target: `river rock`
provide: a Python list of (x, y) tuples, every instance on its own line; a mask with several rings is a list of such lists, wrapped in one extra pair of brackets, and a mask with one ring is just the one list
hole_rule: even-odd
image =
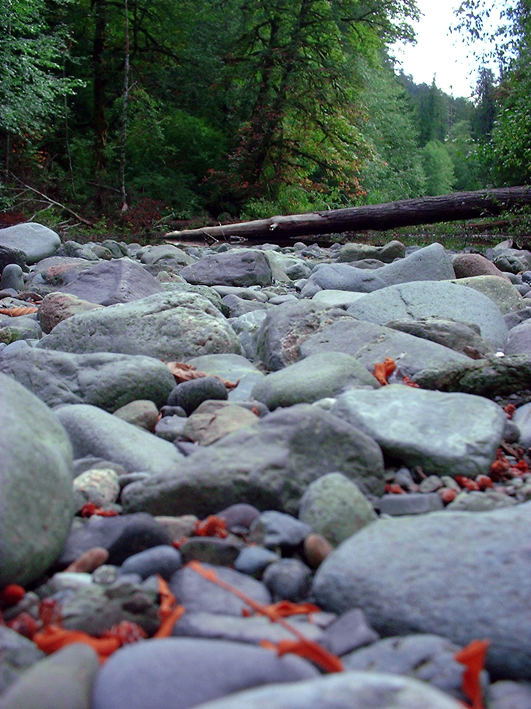
[(305, 339), (339, 319), (351, 319), (342, 311), (338, 309), (329, 309), (310, 301), (304, 300), (295, 303), (289, 303), (279, 306), (265, 317), (257, 336), (257, 352), (266, 367), (271, 370), (278, 370), (300, 359), (300, 345)]
[(83, 353), (96, 352), (117, 352), (127, 354), (143, 354), (165, 360), (179, 360), (201, 354), (227, 352), (242, 353), (237, 336), (220, 312), (205, 298), (197, 294), (177, 291), (157, 294), (128, 303), (109, 306), (102, 310), (96, 310), (76, 315), (62, 322), (40, 341), (39, 348)]
[(93, 455), (118, 463), (131, 472), (139, 471), (153, 473), (165, 471), (175, 471), (181, 467), (184, 458), (172, 444), (120, 419), (94, 406), (78, 404), (60, 406), (55, 412), (66, 430), (71, 441), (76, 458)]
[(342, 542), (363, 527), (376, 519), (376, 515), (372, 506), (360, 491), (356, 484), (340, 473), (329, 473), (312, 482), (301, 499), (299, 513), (299, 519), (309, 525), (313, 531), (321, 534), (335, 546)]
[(164, 291), (162, 284), (143, 267), (136, 262), (128, 258), (121, 258), (108, 261), (101, 261), (79, 273), (76, 278), (57, 290), (74, 295), (96, 304), (109, 305), (137, 300)]
[(98, 673), (94, 686), (92, 709), (114, 709), (119, 706), (131, 709), (158, 709), (163, 706), (171, 706), (177, 709), (185, 709), (218, 697), (250, 687), (267, 683), (295, 681), (315, 677), (318, 673), (307, 661), (291, 656), (278, 657), (276, 653), (244, 643), (186, 638), (164, 638), (128, 645), (115, 653)]
[(317, 333), (307, 337), (299, 346), (299, 356), (306, 357), (318, 353), (341, 352), (349, 354), (357, 359), (372, 373), (376, 363), (384, 361), (386, 357), (391, 357), (396, 361), (401, 374), (410, 376), (426, 368), (441, 366), (451, 363), (470, 362), (469, 358), (447, 347), (380, 325), (366, 321), (346, 317), (323, 328)]
[(373, 440), (355, 428), (317, 407), (301, 404), (269, 414), (255, 424), (228, 435), (206, 448), (201, 448), (179, 467), (151, 479), (129, 485), (122, 491), (122, 503), (127, 510), (144, 510), (159, 514), (194, 513), (201, 516), (248, 498), (260, 509), (280, 509), (292, 514), (297, 512), (300, 498), (309, 483), (327, 472), (339, 471), (355, 481), (362, 491), (378, 495), (383, 492), (383, 462), (380, 449)]
[(458, 253), (453, 256), (452, 263), (455, 273), (457, 279), (488, 275), (500, 277), (509, 281), (508, 276), (483, 255), (476, 253)]
[(111, 412), (139, 398), (147, 399), (162, 407), (174, 385), (174, 377), (163, 363), (151, 357), (108, 353), (76, 354), (26, 347), (21, 350), (2, 353), (0, 357), (0, 372), (7, 374), (26, 386), (45, 403), (52, 407), (63, 404), (90, 404)]
[(73, 295), (59, 292), (52, 292), (45, 296), (39, 308), (38, 316), (43, 332), (49, 334), (58, 323), (76, 314), (96, 309), (102, 309), (103, 306), (84, 300)]
[(202, 445), (208, 445), (233, 432), (257, 422), (257, 416), (246, 408), (223, 401), (208, 400), (199, 405), (186, 421), (182, 434), (189, 439)]
[(347, 389), (368, 388), (379, 388), (379, 383), (355, 357), (339, 352), (330, 352), (312, 355), (299, 362), (292, 364), (265, 377), (254, 386), (251, 394), (253, 398), (264, 403), (270, 410), (299, 403), (311, 403), (327, 396), (333, 396)]
[(426, 683), (407, 677), (398, 676), (387, 673), (346, 671), (312, 680), (283, 685), (275, 684), (243, 692), (201, 705), (196, 709), (239, 709), (243, 706), (249, 709), (318, 709), (399, 709), (459, 709), (462, 704), (441, 691), (431, 687)]
[(498, 307), (502, 314), (506, 314), (518, 310), (523, 307), (524, 301), (517, 289), (508, 279), (492, 275), (484, 275), (457, 279), (451, 282), (476, 290), (491, 299)]
[(491, 344), (486, 342), (480, 335), (477, 325), (446, 318), (434, 317), (424, 317), (426, 318), (394, 320), (387, 322), (386, 326), (415, 336), (435, 342), (456, 351), (476, 359), (495, 349)]
[(92, 648), (82, 643), (75, 643), (65, 647), (34, 665), (1, 696), (1, 709), (29, 709), (34, 706), (43, 709), (91, 709), (91, 693), (92, 685), (99, 668), (98, 656)]
[(353, 390), (340, 395), (331, 410), (333, 414), (349, 422), (377, 441), (386, 455), (410, 467), (420, 465), (425, 473), (474, 476), (482, 473), (487, 474), (495, 457), (496, 450), (502, 440), (506, 417), (501, 407), (483, 398), (465, 394), (448, 394), (417, 389), (400, 385), (390, 385), (375, 391)]
[(0, 229), (0, 245), (12, 249), (23, 252), (26, 264), (32, 264), (54, 254), (61, 245), (61, 239), (54, 231), (40, 224), (32, 222), (28, 222), (5, 228)]
[(272, 274), (268, 259), (262, 251), (255, 249), (232, 249), (222, 253), (210, 254), (181, 270), (180, 275), (192, 284), (240, 286), (244, 287), (256, 285), (265, 286), (272, 284)]
[(37, 579), (59, 556), (68, 533), (73, 514), (72, 471), (72, 449), (65, 431), (57, 417), (45, 404), (10, 377), (0, 373), (0, 487), (1, 491), (0, 510), (0, 587), (13, 583), (23, 585)]
[[(528, 679), (531, 675), (531, 611), (527, 601), (529, 577), (528, 568), (524, 561), (529, 556), (529, 518), (531, 507), (529, 503), (483, 513), (451, 512), (447, 510), (419, 516), (381, 519), (358, 532), (330, 554), (317, 571), (313, 589), (318, 605), (338, 614), (354, 607), (362, 607), (372, 626), (384, 635), (406, 635), (419, 632), (443, 635), (459, 645), (465, 645), (477, 638), (489, 638), (491, 642), (487, 656), (486, 668), (493, 677)], [(512, 598), (509, 604), (500, 604), (502, 597)], [(451, 585), (447, 577), (451, 568)]]
[(36, 645), (27, 638), (4, 625), (0, 625), (0, 696), (5, 692), (9, 685), (14, 684), (26, 670), (44, 657), (44, 653), (36, 647)]
[(453, 283), (417, 281), (387, 287), (375, 293), (366, 295), (358, 300), (348, 308), (347, 312), (360, 319), (384, 325), (389, 321), (408, 318), (414, 320), (425, 317), (440, 317), (458, 320), (478, 326), (482, 337), (498, 349), (503, 348), (507, 335), (507, 329), (501, 312), (490, 299), (476, 291)]
[(525, 354), (531, 356), (531, 318), (510, 329), (509, 333), (504, 351), (506, 355)]
[(385, 263), (389, 263), (398, 258), (403, 258), (406, 253), (406, 247), (400, 241), (392, 240), (383, 246), (360, 243), (347, 243), (340, 248), (337, 259), (340, 262), (347, 262), (358, 261), (364, 259), (377, 259)]

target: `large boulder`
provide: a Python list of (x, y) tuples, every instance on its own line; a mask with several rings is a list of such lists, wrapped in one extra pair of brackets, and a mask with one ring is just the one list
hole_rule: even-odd
[(193, 293), (177, 291), (152, 295), (129, 303), (113, 305), (101, 310), (94, 310), (76, 315), (58, 324), (50, 334), (41, 339), (38, 346), (43, 348), (82, 353), (95, 352), (117, 352), (127, 354), (143, 354), (165, 360), (176, 360), (205, 354), (226, 352), (241, 353), (241, 349), (237, 336), (220, 312), (203, 296)]
[[(54, 254), (61, 245), (61, 239), (55, 232), (48, 228), (37, 223), (29, 222), (5, 228), (0, 230), (0, 246), (15, 250), (23, 253), (26, 264), (32, 264)], [(9, 260), (9, 263), (18, 262)]]
[(142, 266), (129, 258), (122, 258), (109, 261), (101, 261), (79, 273), (75, 279), (57, 289), (96, 304), (109, 305), (137, 300), (164, 291), (162, 284)]
[(268, 259), (262, 251), (255, 249), (232, 249), (225, 252), (206, 255), (198, 261), (182, 269), (179, 274), (191, 284), (238, 286), (245, 287), (255, 285), (266, 286), (272, 284), (272, 272)]
[(37, 349), (28, 346), (0, 355), (0, 371), (12, 377), (24, 385), (49, 406), (53, 407), (62, 404), (90, 404), (112, 412), (134, 400), (145, 399), (152, 401), (159, 407), (166, 403), (169, 394), (175, 385), (174, 377), (163, 363), (151, 357), (108, 353), (75, 354)]
[(34, 395), (10, 377), (0, 373), (0, 587), (11, 583), (26, 584), (38, 578), (59, 556), (70, 526), (73, 515), (72, 470), (72, 450), (66, 433), (54, 413)]
[(397, 384), (383, 387), (377, 391), (351, 390), (339, 396), (331, 411), (335, 415), (347, 421), (377, 441), (386, 455), (409, 466), (420, 465), (425, 473), (473, 476), (488, 472), (495, 457), (496, 451), (502, 440), (506, 419), (505, 413), (498, 405), (483, 398), (466, 394), (452, 394), (422, 390)]
[(502, 349), (507, 335), (507, 329), (502, 314), (496, 305), (486, 296), (475, 290), (453, 283), (416, 280), (418, 281), (394, 285), (364, 296), (348, 307), (347, 312), (360, 319), (383, 325), (390, 321), (409, 318), (413, 320), (429, 317), (449, 318), (478, 326), (482, 337), (496, 347)]
[(246, 499), (260, 509), (280, 509), (296, 515), (301, 497), (310, 482), (326, 473), (337, 471), (354, 480), (363, 493), (382, 494), (384, 486), (382, 453), (375, 442), (360, 431), (323, 410), (307, 404), (299, 404), (268, 415), (255, 424), (224, 437), (207, 448), (202, 448), (188, 458), (178, 470), (129, 485), (122, 491), (122, 503), (128, 511), (142, 510), (157, 514), (185, 514), (192, 513), (203, 516)]
[(452, 281), (455, 283), (476, 290), (491, 299), (498, 307), (502, 314), (506, 314), (512, 312), (517, 311), (522, 308), (525, 301), (514, 285), (508, 279), (493, 275), (484, 275), (480, 276), (465, 277)]
[[(491, 643), (487, 656), (486, 668), (494, 677), (531, 679), (531, 608), (529, 604), (529, 569), (525, 561), (529, 556), (531, 502), (488, 512), (436, 512), (423, 515), (381, 519), (364, 528), (341, 545), (327, 557), (317, 572), (313, 589), (318, 605), (337, 614), (361, 606), (373, 627), (385, 636), (431, 633), (445, 636), (462, 646), (477, 638), (488, 638)], [(505, 598), (511, 599), (506, 604), (500, 601)]]
[(346, 353), (356, 358), (372, 373), (375, 363), (382, 362), (388, 357), (395, 359), (401, 374), (410, 376), (428, 367), (442, 366), (451, 363), (466, 363), (470, 361), (468, 357), (440, 344), (384, 326), (347, 316), (323, 328), (318, 332), (309, 336), (300, 343), (297, 352), (298, 356), (307, 357), (314, 354), (334, 351)]

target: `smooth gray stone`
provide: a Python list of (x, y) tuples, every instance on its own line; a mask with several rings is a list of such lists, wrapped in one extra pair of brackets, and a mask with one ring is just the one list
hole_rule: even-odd
[[(174, 574), (170, 580), (170, 589), (182, 605), (191, 613), (206, 612), (204, 613), (226, 615), (242, 618), (242, 610), (250, 610), (248, 604), (233, 593), (218, 585), (206, 579), (186, 565)], [(204, 568), (215, 572), (219, 579), (242, 592), (253, 600), (261, 604), (266, 605), (271, 603), (271, 596), (265, 585), (259, 581), (247, 575), (226, 567), (202, 563)]]
[(128, 303), (109, 306), (102, 310), (94, 310), (74, 316), (58, 324), (50, 334), (41, 339), (38, 347), (73, 352), (117, 352), (127, 354), (143, 354), (168, 361), (184, 359), (202, 354), (226, 352), (242, 353), (236, 334), (222, 315), (206, 298), (194, 293), (177, 291), (157, 294)]
[(300, 520), (310, 526), (313, 531), (324, 536), (332, 545), (336, 546), (363, 527), (376, 519), (376, 515), (372, 506), (360, 491), (356, 484), (341, 473), (329, 473), (321, 477), (309, 485), (300, 502), (299, 515)]
[(419, 318), (434, 317), (448, 318), (479, 326), (481, 336), (494, 347), (502, 349), (507, 337), (507, 328), (499, 308), (486, 296), (473, 289), (454, 283), (426, 281), (418, 281), (394, 285), (364, 296), (348, 307), (347, 312), (357, 318), (383, 325), (390, 321), (404, 319), (418, 320)]
[(384, 495), (378, 502), (378, 507), (381, 514), (385, 514), (393, 516), (417, 514), (423, 514), (444, 509), (441, 498), (436, 492), (432, 493), (422, 493), (394, 494)]
[(280, 558), (277, 553), (256, 545), (244, 547), (240, 552), (234, 563), (234, 567), (236, 570), (254, 577), (260, 577), (267, 566)]
[(72, 486), (72, 449), (67, 435), (58, 418), (45, 404), (10, 377), (0, 373), (0, 587), (13, 583), (24, 585), (37, 579), (59, 556), (68, 533), (74, 510)]
[(310, 294), (309, 286), (317, 286), (322, 289), (327, 290), (342, 290), (356, 292), (368, 293), (384, 287), (388, 284), (380, 275), (380, 269), (372, 270), (357, 268), (348, 264), (340, 263), (335, 264), (325, 263), (317, 266), (313, 271), (306, 286), (302, 289), (301, 293), (303, 297)]
[(400, 385), (389, 385), (376, 391), (354, 390), (340, 395), (331, 410), (333, 414), (349, 422), (376, 440), (388, 456), (410, 467), (420, 465), (425, 473), (474, 476), (482, 473), (487, 474), (502, 439), (506, 417), (501, 407), (481, 397), (457, 393), (452, 394), (428, 391)]
[(12, 263), (6, 265), (3, 269), (0, 267), (1, 278), (0, 279), (0, 290), (11, 288), (17, 291), (20, 291), (24, 289), (24, 281), (22, 268), (18, 264)]
[(10, 685), (14, 684), (27, 669), (45, 657), (44, 653), (31, 641), (19, 633), (4, 625), (0, 625), (0, 697)]
[[(278, 623), (271, 622), (267, 617), (258, 615), (247, 617), (240, 617), (218, 613), (202, 612), (186, 612), (172, 630), (172, 637), (188, 637), (216, 639), (259, 645), (263, 639), (275, 643), (284, 640), (290, 640), (294, 638), (293, 634)], [(311, 640), (319, 643), (323, 637), (323, 629), (314, 622), (309, 622), (305, 616), (294, 616), (289, 619), (289, 623)], [(312, 613), (312, 621), (316, 614)], [(318, 614), (324, 616), (329, 614)]]
[(6, 246), (0, 242), (0, 275), (7, 265), (14, 264), (20, 267), (25, 267), (26, 261), (26, 256), (24, 252), (17, 248)]
[(0, 230), (0, 246), (4, 246), (24, 253), (25, 263), (32, 264), (55, 253), (61, 244), (61, 239), (55, 232), (48, 228), (37, 223), (29, 222), (5, 228)]
[(94, 406), (79, 404), (60, 406), (55, 412), (68, 433), (76, 458), (93, 455), (118, 463), (131, 472), (140, 471), (154, 474), (160, 472), (174, 473), (181, 467), (184, 458), (172, 444), (120, 419)]
[(259, 509), (277, 509), (296, 514), (300, 498), (309, 483), (327, 472), (339, 471), (355, 481), (362, 491), (378, 495), (383, 493), (383, 459), (380, 449), (374, 441), (353, 427), (317, 407), (301, 404), (269, 414), (255, 424), (228, 435), (208, 447), (200, 448), (178, 468), (145, 481), (129, 485), (122, 491), (122, 503), (127, 511), (145, 510), (157, 514), (182, 514), (193, 513), (201, 516), (248, 498)]
[(174, 387), (170, 393), (167, 402), (169, 406), (177, 406), (182, 408), (188, 416), (193, 413), (202, 403), (208, 400), (225, 400), (229, 397), (227, 390), (220, 378), (212, 376), (205, 376), (181, 382)]
[(243, 353), (247, 359), (254, 361), (258, 358), (257, 349), (257, 338), (262, 324), (268, 313), (264, 310), (254, 310), (235, 318), (230, 318), (229, 323), (237, 335), (242, 348)]
[(357, 359), (347, 354), (338, 352), (328, 352), (315, 354), (266, 376), (253, 387), (251, 394), (253, 398), (264, 403), (270, 410), (299, 403), (310, 403), (329, 396), (334, 396), (347, 389), (368, 388), (374, 389), (380, 386), (378, 382)]
[(256, 285), (266, 286), (272, 284), (272, 273), (270, 264), (264, 253), (257, 249), (239, 249), (235, 248), (223, 253), (210, 254), (181, 270), (180, 275), (192, 284), (240, 286), (244, 287)]
[(370, 244), (358, 243), (347, 243), (340, 248), (338, 255), (338, 262), (350, 262), (365, 259), (377, 259), (384, 262), (389, 263), (398, 258), (404, 258), (406, 253), (406, 247), (400, 242), (396, 240), (392, 240), (383, 246), (375, 246)]
[(531, 355), (531, 319), (528, 319), (517, 325), (510, 330), (505, 347), (504, 351), (506, 355), (521, 354), (526, 354)]
[(297, 558), (284, 558), (272, 563), (265, 569), (262, 580), (271, 593), (274, 601), (287, 600), (295, 603), (305, 601), (308, 597), (312, 581), (312, 573), (309, 567)]
[(365, 645), (370, 645), (378, 640), (379, 636), (369, 625), (362, 610), (356, 608), (343, 613), (326, 628), (321, 644), (334, 654), (340, 656), (345, 654)]
[(164, 291), (162, 284), (143, 267), (138, 263), (127, 258), (120, 258), (109, 261), (102, 261), (84, 270), (73, 280), (64, 286), (59, 286), (57, 290), (74, 295), (90, 302), (107, 306), (119, 303), (131, 302)]
[(254, 520), (250, 527), (249, 536), (250, 540), (271, 549), (282, 548), (286, 549), (298, 547), (312, 531), (311, 527), (307, 524), (290, 515), (274, 510), (269, 510), (261, 513), (259, 517)]
[(367, 647), (357, 649), (342, 659), (347, 670), (385, 672), (412, 677), (450, 694), (457, 699), (464, 700), (468, 698), (461, 693), (464, 667), (455, 660), (454, 656), (461, 648), (446, 637), (429, 634), (416, 634), (403, 637), (394, 637), (382, 639)]
[(93, 691), (92, 709), (115, 709), (122, 706), (131, 709), (158, 709), (169, 705), (175, 709), (186, 709), (216, 698), (264, 683), (298, 681), (315, 677), (318, 673), (308, 661), (289, 655), (280, 658), (272, 651), (242, 643), (186, 638), (164, 638), (128, 645), (112, 655), (97, 675)]
[(24, 385), (48, 405), (52, 407), (63, 404), (89, 404), (112, 412), (132, 401), (143, 398), (152, 401), (159, 407), (165, 403), (175, 383), (173, 375), (163, 363), (151, 357), (107, 353), (75, 354), (37, 349), (28, 347), (21, 352), (5, 353), (0, 357), (0, 371), (12, 377)]
[(307, 357), (314, 354), (334, 351), (346, 353), (356, 358), (372, 373), (376, 363), (383, 362), (387, 357), (394, 358), (401, 375), (412, 375), (427, 368), (440, 366), (452, 363), (469, 363), (471, 359), (447, 347), (384, 326), (346, 316), (346, 317), (325, 327), (316, 334), (308, 336), (300, 345), (298, 353), (299, 357)]
[(312, 301), (321, 305), (328, 307), (335, 307), (346, 308), (357, 300), (365, 295), (364, 293), (350, 291), (326, 289), (328, 290), (320, 290), (312, 296)]
[[(339, 613), (354, 607), (362, 607), (372, 626), (383, 635), (407, 635), (413, 633), (432, 633), (442, 635), (463, 646), (478, 638), (489, 638), (491, 642), (487, 655), (486, 668), (493, 677), (528, 679), (531, 675), (531, 609), (529, 605), (529, 567), (524, 561), (529, 558), (531, 501), (512, 507), (481, 513), (441, 511), (423, 515), (381, 519), (358, 532), (329, 555), (317, 570), (313, 590), (317, 602), (323, 609)], [(500, 598), (511, 598), (510, 604), (500, 603)]]
[(149, 265), (155, 265), (159, 267), (159, 270), (163, 268), (165, 269), (169, 266), (173, 267), (190, 265), (194, 260), (186, 252), (174, 245), (170, 244), (157, 244), (147, 246), (140, 257), (140, 261), (144, 264)]
[(528, 709), (531, 705), (531, 683), (527, 682), (499, 681), (490, 686), (488, 690), (488, 705), (489, 709)]
[(38, 321), (33, 315), (13, 317), (0, 315), (0, 342), (7, 344), (21, 340), (38, 340), (42, 335), (42, 331)]
[(123, 563), (121, 567), (121, 573), (137, 573), (144, 579), (154, 574), (160, 574), (165, 580), (169, 580), (173, 574), (181, 568), (182, 564), (182, 558), (180, 552), (172, 546), (166, 545), (159, 545), (134, 554), (128, 557)]
[(347, 671), (326, 676), (313, 680), (293, 683), (285, 685), (271, 684), (199, 705), (196, 709), (277, 709), (428, 709), (460, 709), (463, 705), (444, 693), (416, 680), (387, 673)]
[(525, 448), (531, 448), (531, 402), (517, 408), (513, 416), (513, 421), (518, 427), (520, 431), (519, 444)]
[(479, 327), (469, 324), (450, 319), (435, 317), (429, 317), (414, 320), (406, 319), (387, 321), (386, 326), (414, 336), (432, 341), (468, 356), (472, 354), (477, 358), (488, 353), (492, 353), (495, 349), (492, 345), (486, 342), (479, 334)]
[(35, 664), (15, 683), (0, 698), (2, 709), (83, 709), (91, 709), (91, 693), (92, 685), (100, 667), (97, 654), (91, 647), (82, 643), (75, 643), (65, 647)]
[(300, 346), (307, 338), (338, 320), (354, 320), (339, 309), (330, 309), (308, 300), (302, 300), (296, 303), (289, 303), (278, 306), (266, 315), (257, 334), (257, 353), (264, 364), (269, 370), (278, 370), (300, 359)]

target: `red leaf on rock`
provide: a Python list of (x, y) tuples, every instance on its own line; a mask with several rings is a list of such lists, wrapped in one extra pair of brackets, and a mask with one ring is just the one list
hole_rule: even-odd
[(404, 489), (398, 484), (395, 483), (391, 484), (386, 484), (385, 487), (385, 491), (386, 493), (395, 494), (405, 494), (405, 493)]
[(486, 640), (474, 640), (454, 655), (454, 659), (458, 662), (465, 665), (465, 670), (463, 671), (462, 688), (463, 692), (471, 702), (471, 709), (483, 709), (482, 688), (481, 690), (480, 674), (484, 667), (486, 656), (490, 641)]
[(106, 517), (117, 516), (118, 512), (114, 510), (106, 510), (96, 505), (92, 502), (86, 502), (82, 507), (79, 512), (82, 517), (86, 518), (94, 515)]
[(446, 487), (447, 488), (442, 488), (438, 491), (443, 503), (447, 504), (453, 501), (457, 495), (456, 491), (450, 488)]
[(457, 483), (463, 488), (473, 491), (477, 491), (480, 489), (478, 484), (473, 480), (461, 475), (457, 475), (453, 477)]
[(382, 363), (376, 363), (374, 366), (373, 374), (378, 381), (382, 385), (388, 385), (389, 383), (387, 379), (394, 371), (396, 367), (395, 361), (391, 358), (387, 357)]
[(224, 538), (228, 536), (226, 528), (226, 523), (224, 519), (213, 515), (209, 516), (203, 521), (198, 520), (195, 525), (194, 532), (194, 536), (214, 536)]
[(8, 606), (15, 605), (25, 596), (25, 589), (21, 586), (17, 584), (8, 584), (0, 593), (0, 601)]
[[(179, 383), (209, 376), (206, 372), (199, 371), (192, 365), (177, 361), (165, 362), (166, 365), (174, 376), (177, 382)], [(228, 390), (233, 389), (238, 386), (239, 380), (235, 382), (232, 382), (215, 375), (224, 385)]]

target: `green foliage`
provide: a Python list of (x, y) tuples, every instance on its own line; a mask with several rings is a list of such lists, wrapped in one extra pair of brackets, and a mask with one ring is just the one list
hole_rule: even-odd
[(472, 138), (471, 129), (469, 121), (463, 120), (456, 123), (450, 128), (445, 146), (452, 160), (455, 177), (453, 188), (459, 191), (475, 190), (480, 189), (485, 185), (484, 167), (481, 159), (482, 149)]
[(432, 140), (427, 143), (422, 150), (424, 169), (426, 176), (426, 194), (431, 195), (445, 194), (451, 192), (455, 179), (454, 170), (452, 160), (445, 145), (438, 140)]

